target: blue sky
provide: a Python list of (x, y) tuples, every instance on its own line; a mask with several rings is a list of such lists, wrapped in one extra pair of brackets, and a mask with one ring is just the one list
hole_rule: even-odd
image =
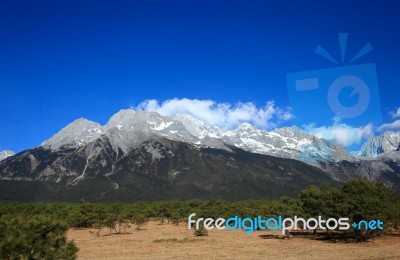
[[(110, 116), (122, 108), (137, 107), (147, 100), (156, 100), (159, 110), (167, 100), (212, 100), (212, 110), (222, 104), (232, 105), (231, 110), (249, 103), (258, 111), (267, 109), (270, 101), (274, 101), (275, 111), (284, 111), (291, 106), (286, 83), (286, 75), (293, 72), (329, 68), (335, 64), (313, 53), (319, 43), (335, 57), (340, 57), (337, 34), (343, 32), (349, 33), (347, 53), (353, 55), (369, 41), (375, 49), (354, 63), (375, 63), (379, 86), (381, 122), (376, 122), (371, 118), (373, 128), (367, 130), (367, 122), (346, 122), (326, 117), (318, 122), (304, 116), (300, 118), (296, 114), (304, 115), (306, 111), (291, 111), (294, 117), (310, 131), (330, 131), (331, 125), (340, 124), (376, 134), (381, 123), (390, 123), (397, 119), (391, 113), (400, 106), (397, 93), (400, 70), (400, 31), (397, 27), (400, 23), (400, 5), (395, 1), (185, 1), (3, 1), (0, 4), (0, 150), (7, 149), (19, 151), (36, 146), (75, 119), (82, 117), (105, 124)], [(283, 120), (277, 114), (275, 123), (260, 125), (266, 128), (291, 125), (293, 121)], [(357, 143), (351, 143), (350, 148), (357, 147)]]

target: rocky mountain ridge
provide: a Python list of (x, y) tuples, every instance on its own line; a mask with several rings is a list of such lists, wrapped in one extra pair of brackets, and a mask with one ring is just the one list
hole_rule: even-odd
[[(110, 118), (104, 126), (81, 118), (71, 123), (39, 146), (0, 160), (0, 199), (11, 199), (8, 194), (16, 194), (12, 189), (17, 189), (22, 200), (33, 197), (45, 200), (50, 197), (59, 200), (93, 199), (94, 194), (98, 200), (162, 199), (203, 198), (212, 196), (226, 199), (265, 198), (294, 194), (309, 184), (317, 184), (338, 185), (352, 178), (363, 177), (382, 181), (395, 190), (400, 191), (400, 153), (396, 144), (396, 135), (392, 133), (367, 141), (360, 156), (351, 155), (343, 148), (327, 141), (308, 134), (295, 127), (287, 127), (268, 132), (256, 128), (246, 122), (231, 130), (225, 130), (205, 123), (188, 115), (179, 114), (174, 117), (168, 117), (152, 112), (122, 110)], [(29, 195), (23, 191), (22, 186), (30, 191)]]
[(85, 119), (79, 119), (71, 123), (48, 140), (42, 143), (42, 146), (47, 146), (53, 149), (57, 149), (64, 145), (79, 147), (104, 135), (108, 137), (115, 150), (120, 149), (125, 152), (139, 144), (155, 134), (169, 139), (188, 143), (199, 146), (229, 150), (228, 145), (235, 146), (250, 152), (276, 156), (284, 158), (290, 158), (305, 161), (354, 160), (352, 156), (343, 148), (304, 132), (296, 127), (287, 127), (268, 132), (258, 129), (247, 123), (243, 123), (233, 130), (226, 130), (208, 124), (189, 115), (179, 114), (172, 118), (160, 115), (154, 112), (147, 112), (127, 109), (120, 111), (112, 116), (107, 124), (103, 126)]

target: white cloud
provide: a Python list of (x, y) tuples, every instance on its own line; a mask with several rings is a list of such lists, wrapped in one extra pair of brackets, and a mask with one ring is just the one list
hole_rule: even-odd
[(182, 98), (183, 99), (173, 98), (160, 103), (156, 100), (147, 100), (139, 104), (136, 109), (147, 111), (155, 111), (162, 115), (173, 116), (179, 113), (188, 114), (193, 116), (210, 124), (219, 126), (225, 129), (233, 129), (241, 123), (246, 122), (250, 123), (259, 128), (267, 129), (271, 129), (276, 127), (280, 124), (293, 118), (290, 108), (280, 108), (275, 105), (274, 101), (268, 101), (264, 107), (257, 107), (253, 102), (231, 104), (229, 103), (219, 103), (212, 100), (202, 100)]
[(315, 125), (309, 125), (305, 126), (305, 131), (318, 137), (319, 138), (323, 138), (325, 139), (346, 147), (356, 144), (359, 144), (363, 139), (373, 136), (374, 128), (372, 124), (369, 124), (364, 126), (356, 127), (341, 123), (335, 118), (335, 123), (331, 126), (327, 126), (315, 127)]
[[(400, 119), (398, 119), (390, 123), (387, 123), (383, 124), (377, 128), (378, 131), (382, 131), (391, 130), (400, 129)], [(393, 119), (400, 118), (400, 106), (396, 111), (392, 111), (389, 113), (392, 117)]]
[(388, 123), (381, 125), (378, 129), (378, 131), (384, 131), (389, 130), (400, 129), (400, 119), (395, 120), (394, 122)]
[(400, 107), (395, 111), (390, 113), (392, 116), (392, 118), (399, 118), (400, 116)]

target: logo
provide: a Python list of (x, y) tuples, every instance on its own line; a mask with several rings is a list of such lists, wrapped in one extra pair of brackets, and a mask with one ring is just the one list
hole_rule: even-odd
[(382, 120), (376, 67), (374, 63), (352, 64), (365, 55), (373, 50), (371, 43), (366, 43), (351, 59), (347, 60), (346, 53), (348, 33), (339, 33), (340, 63), (319, 44), (314, 52), (323, 57), (338, 66), (329, 68), (289, 73), (286, 76), (288, 93), (290, 105), (295, 112), (294, 124), (299, 125), (304, 125), (317, 122), (327, 125), (331, 124), (333, 119), (339, 119), (340, 122), (350, 125), (366, 125), (372, 122), (376, 125), (380, 124)]
[(359, 230), (376, 230), (378, 229), (383, 230), (383, 222), (379, 220), (369, 220), (371, 221), (362, 220), (356, 224), (355, 222), (350, 225), (349, 218), (341, 218), (337, 219), (333, 218), (324, 219), (320, 216), (313, 218), (306, 219), (295, 216), (292, 218), (284, 218), (280, 216), (276, 218), (272, 218), (264, 219), (263, 217), (259, 216), (255, 218), (241, 218), (237, 216), (226, 219), (222, 218), (215, 219), (211, 218), (199, 218), (195, 220), (193, 218), (197, 215), (193, 213), (188, 216), (188, 229), (192, 229), (192, 225), (194, 225), (196, 230), (200, 229), (200, 224), (207, 230), (211, 230), (215, 228), (219, 230), (224, 230), (225, 228), (229, 230), (246, 230), (246, 235), (250, 235), (254, 230), (281, 230), (283, 236), (287, 231), (299, 229), (306, 230), (313, 230), (317, 229), (326, 230), (348, 230), (352, 227)]

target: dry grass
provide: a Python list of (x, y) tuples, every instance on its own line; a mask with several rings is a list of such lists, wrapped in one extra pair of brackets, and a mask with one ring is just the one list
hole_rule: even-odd
[(157, 243), (188, 243), (193, 242), (206, 241), (206, 239), (201, 239), (197, 238), (185, 237), (187, 238), (180, 239), (174, 238), (160, 239), (156, 239), (152, 242)]
[(68, 237), (74, 240), (79, 248), (78, 259), (203, 259), (306, 259), (400, 259), (400, 236), (394, 236), (378, 238), (366, 243), (333, 243), (302, 237), (294, 237), (290, 240), (274, 239), (281, 233), (275, 232), (257, 231), (248, 236), (242, 231), (219, 231), (214, 229), (209, 232), (207, 237), (196, 238), (193, 234), (193, 230), (188, 230), (184, 222), (178, 226), (170, 224), (161, 225), (153, 220), (141, 230), (136, 230), (133, 226), (126, 235), (109, 235), (105, 228), (98, 237), (91, 234), (89, 229), (69, 230)]

